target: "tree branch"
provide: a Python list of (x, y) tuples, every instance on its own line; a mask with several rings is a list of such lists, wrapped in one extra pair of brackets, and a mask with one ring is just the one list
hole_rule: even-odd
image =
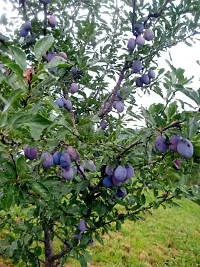
[(51, 263), (52, 262), (63, 257), (64, 255), (70, 252), (72, 248), (71, 249), (70, 245), (66, 245), (59, 253), (49, 256), (48, 259)]

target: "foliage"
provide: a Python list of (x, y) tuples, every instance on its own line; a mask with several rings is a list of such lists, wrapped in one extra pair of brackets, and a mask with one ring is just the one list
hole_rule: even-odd
[[(199, 2), (182, 0), (178, 3), (166, 1), (153, 1), (152, 5), (143, 1), (122, 1), (118, 4), (111, 1), (53, 1), (11, 0), (14, 10), (19, 12), (18, 17), (7, 18), (3, 14), (1, 21), (10, 36), (0, 35), (1, 64), (0, 79), (1, 86), (0, 107), (0, 162), (1, 178), (0, 183), (1, 229), (9, 229), (1, 243), (0, 252), (12, 258), (14, 263), (27, 262), (28, 266), (38, 266), (43, 263), (48, 267), (60, 266), (71, 257), (78, 259), (82, 266), (86, 266), (89, 256), (86, 249), (95, 239), (102, 243), (101, 233), (108, 233), (111, 223), (115, 222), (118, 231), (126, 218), (134, 221), (140, 219), (143, 212), (163, 205), (172, 204), (175, 198), (186, 197), (200, 204), (200, 188), (199, 184), (191, 185), (187, 178), (199, 172), (200, 145), (199, 118), (200, 88), (195, 90), (190, 87), (191, 80), (186, 77), (183, 68), (176, 69), (169, 61), (170, 72), (158, 66), (157, 59), (163, 51), (181, 42), (191, 45), (199, 33)], [(147, 109), (143, 107), (139, 108), (137, 113), (132, 111), (133, 105), (137, 105), (137, 94), (140, 90), (147, 93), (155, 92), (165, 100), (165, 104), (155, 103)], [(185, 154), (180, 150), (179, 154), (170, 150), (170, 137), (175, 135), (181, 136), (194, 149)], [(143, 24), (146, 29), (153, 28), (154, 40), (150, 41), (152, 37), (144, 33), (145, 45), (141, 39), (127, 48), (128, 37), (132, 31), (132, 38), (138, 38), (139, 31), (144, 32), (137, 24)], [(159, 134), (165, 134), (165, 154), (156, 150), (155, 141)], [(175, 98), (177, 92), (181, 92), (195, 102), (190, 112), (186, 111), (187, 99), (183, 101)], [(111, 186), (105, 186), (102, 182), (106, 175), (107, 165), (114, 169)], [(19, 215), (16, 219), (10, 215), (13, 205), (19, 209)], [(55, 252), (53, 247), (55, 239), (59, 239), (61, 243), (59, 252)], [(157, 78), (147, 78), (148, 70), (155, 70)], [(134, 177), (128, 177), (127, 167), (134, 167)], [(119, 212), (116, 205), (124, 206), (124, 212)], [(141, 78), (141, 86), (136, 85), (136, 78)], [(139, 122), (143, 122), (144, 127), (133, 127)], [(56, 17), (48, 19), (52, 12)], [(79, 85), (72, 88), (73, 82)], [(58, 153), (63, 153), (60, 159)], [(14, 33), (10, 30), (14, 27)]]

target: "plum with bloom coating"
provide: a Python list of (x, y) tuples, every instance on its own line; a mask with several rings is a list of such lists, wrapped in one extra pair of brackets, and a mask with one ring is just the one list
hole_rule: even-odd
[(155, 143), (155, 147), (157, 151), (161, 153), (165, 153), (168, 149), (169, 148), (169, 144), (166, 143), (166, 137), (163, 135), (159, 135), (161, 136), (157, 136)]
[(183, 139), (179, 141), (177, 145), (177, 151), (182, 157), (187, 159), (192, 157), (193, 155), (193, 146), (191, 142), (187, 139)]

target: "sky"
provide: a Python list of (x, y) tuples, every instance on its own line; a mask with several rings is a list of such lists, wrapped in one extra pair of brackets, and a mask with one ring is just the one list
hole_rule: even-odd
[[(200, 66), (195, 62), (200, 59), (200, 41), (198, 41), (198, 42), (191, 47), (190, 47), (183, 43), (181, 43), (174, 47), (170, 48), (170, 50), (172, 61), (170, 59), (168, 52), (162, 52), (161, 56), (158, 60), (158, 64), (160, 68), (170, 69), (169, 68), (167, 64), (166, 61), (167, 58), (171, 62), (174, 67), (179, 68), (179, 67), (185, 69), (185, 73), (187, 76), (187, 78), (194, 76), (193, 82), (190, 86), (195, 90), (197, 90), (200, 86)], [(153, 93), (149, 94), (151, 95), (144, 94), (143, 95), (141, 91), (140, 96), (139, 98), (139, 95), (136, 99), (139, 106), (141, 105), (147, 108), (150, 104), (158, 102), (163, 102), (163, 101), (157, 94)], [(6, 12), (2, 8), (6, 6), (5, 2), (0, 1), (2, 2), (1, 4), (0, 15), (1, 17), (2, 12)], [(177, 97), (177, 98), (181, 98), (183, 101), (186, 97), (182, 94), (178, 92)], [(191, 105), (195, 104), (193, 102), (189, 101)], [(132, 110), (137, 109), (135, 106)]]

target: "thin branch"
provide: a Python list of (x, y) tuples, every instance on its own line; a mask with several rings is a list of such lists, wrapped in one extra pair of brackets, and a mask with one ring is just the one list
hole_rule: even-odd
[(18, 175), (16, 163), (12, 154), (10, 154), (12, 160), (14, 165), (15, 172), (16, 180), (18, 180)]
[(118, 157), (120, 157), (128, 151), (133, 147), (139, 144), (140, 144), (144, 143), (142, 142), (138, 140), (139, 141), (136, 141), (132, 143), (128, 146), (124, 148), (122, 152), (120, 153)]
[(52, 255), (48, 257), (49, 262), (52, 262), (63, 257), (64, 255), (70, 252), (72, 248), (71, 249), (70, 245), (66, 245), (59, 253)]
[(136, 18), (136, 0), (132, 0), (133, 11), (131, 23), (132, 23), (132, 32), (134, 35), (134, 26)]

